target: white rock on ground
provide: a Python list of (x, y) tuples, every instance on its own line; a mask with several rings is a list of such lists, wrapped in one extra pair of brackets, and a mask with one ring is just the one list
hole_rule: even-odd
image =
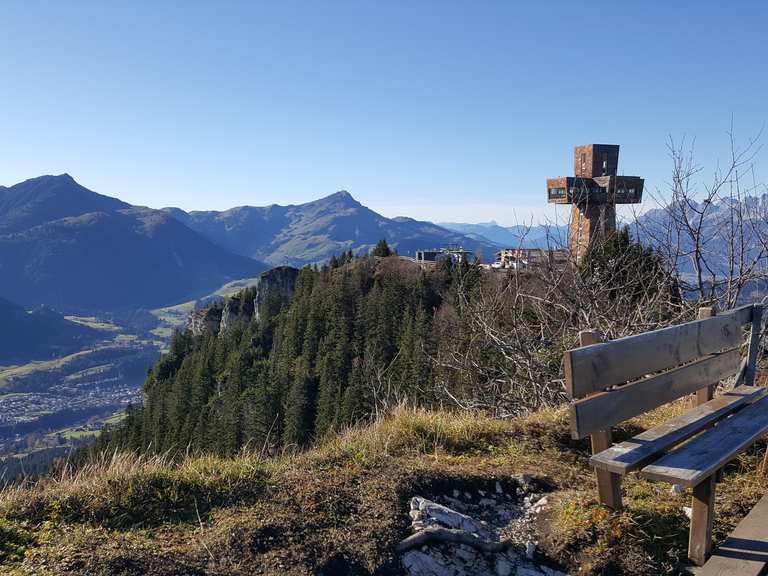
[[(467, 502), (463, 503), (458, 499), (463, 493), (457, 489), (451, 492), (453, 496), (444, 496), (439, 499), (462, 509), (458, 510), (420, 496), (413, 497), (409, 503), (409, 514), (412, 520), (412, 529), (415, 535), (426, 528), (433, 530), (450, 532), (450, 537), (454, 538), (457, 533), (464, 533), (467, 538), (459, 539), (460, 543), (440, 539), (406, 550), (400, 557), (407, 576), (567, 576), (563, 573), (541, 565), (534, 560), (536, 544), (531, 537), (530, 519), (547, 505), (547, 499), (541, 495), (529, 494), (521, 503), (509, 501), (500, 483), (496, 482), (495, 494), (478, 490), (479, 495), (491, 497), (481, 498), (479, 502), (472, 502), (470, 492), (464, 492)], [(517, 479), (523, 492), (531, 490), (533, 486), (531, 477)], [(479, 519), (465, 512), (480, 514)]]

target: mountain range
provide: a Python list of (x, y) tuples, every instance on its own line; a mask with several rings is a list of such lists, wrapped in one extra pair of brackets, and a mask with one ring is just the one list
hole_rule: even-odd
[(265, 268), (264, 264), (232, 253), (220, 247), (161, 211), (131, 206), (119, 200), (97, 194), (81, 186), (66, 174), (59, 176), (43, 176), (0, 190), (0, 296), (26, 307), (45, 304), (62, 311), (101, 310), (119, 310), (156, 306), (207, 293), (210, 289), (233, 279), (254, 276)]
[(197, 298), (230, 281), (255, 276), (269, 266), (320, 263), (346, 250), (364, 254), (383, 237), (403, 255), (413, 255), (417, 249), (458, 244), (489, 259), (498, 247), (488, 239), (468, 236), (431, 223), (405, 218), (386, 218), (362, 205), (344, 191), (301, 205), (255, 207), (243, 206), (224, 211), (186, 212), (177, 208), (154, 209), (136, 206), (86, 189), (67, 174), (34, 178), (10, 187), (0, 187), (0, 295), (28, 309), (42, 303), (63, 311), (110, 311), (157, 307)]
[(510, 248), (524, 247), (529, 248), (555, 248), (565, 246), (567, 242), (567, 226), (547, 225), (518, 225), (506, 227), (500, 225), (495, 221), (473, 224), (466, 223), (442, 222), (437, 225), (477, 240), (482, 240)]
[(355, 253), (366, 253), (380, 240), (385, 239), (402, 255), (413, 256), (418, 249), (426, 249), (458, 244), (474, 252), (478, 251), (488, 258), (498, 246), (484, 238), (474, 238), (431, 223), (402, 217), (386, 218), (364, 206), (343, 190), (321, 199), (300, 205), (256, 207), (244, 206), (221, 212), (185, 212), (177, 208), (167, 208), (163, 210), (194, 230), (235, 253), (274, 265), (300, 265), (327, 261), (332, 255), (351, 250)]

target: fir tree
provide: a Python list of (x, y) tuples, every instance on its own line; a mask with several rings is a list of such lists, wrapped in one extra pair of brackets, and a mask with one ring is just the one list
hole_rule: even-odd
[(386, 240), (387, 239), (381, 239), (376, 245), (372, 251), (371, 250), (371, 255), (375, 257), (387, 257), (392, 255), (392, 252)]

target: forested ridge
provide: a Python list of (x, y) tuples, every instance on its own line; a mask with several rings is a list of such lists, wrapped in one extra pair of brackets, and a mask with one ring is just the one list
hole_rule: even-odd
[[(348, 253), (323, 267), (306, 267), (299, 272), (293, 297), (287, 302), (271, 301), (258, 320), (242, 321), (218, 335), (210, 333), (195, 337), (187, 331), (175, 334), (169, 352), (151, 369), (144, 386), (145, 406), (129, 409), (124, 425), (104, 436), (95, 449), (103, 449), (105, 444), (151, 451), (197, 450), (231, 455), (244, 446), (271, 447), (304, 446), (316, 438), (371, 416), (382, 406), (403, 400), (428, 406), (439, 400), (434, 391), (435, 367), (430, 358), (440, 341), (434, 318), (453, 314), (458, 280), (464, 286), (478, 280), (481, 272), (466, 264), (443, 263), (429, 271), (394, 256), (354, 258)], [(253, 301), (251, 288), (238, 295), (242, 302)]]

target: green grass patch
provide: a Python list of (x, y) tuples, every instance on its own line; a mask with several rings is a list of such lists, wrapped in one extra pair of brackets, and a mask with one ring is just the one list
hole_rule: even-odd
[(64, 317), (67, 320), (93, 329), (110, 332), (118, 332), (122, 330), (121, 327), (111, 322), (94, 317), (89, 317), (69, 315)]
[(59, 369), (76, 360), (84, 357), (95, 352), (92, 350), (84, 350), (60, 358), (46, 361), (36, 361), (21, 365), (4, 367), (0, 367), (0, 387), (7, 384), (11, 379), (27, 376), (35, 372)]
[(99, 365), (75, 372), (64, 377), (64, 381), (71, 381), (78, 380), (92, 376), (104, 373), (108, 371), (114, 367), (114, 365), (110, 363), (107, 364)]
[(30, 531), (20, 523), (14, 522), (10, 522), (0, 518), (0, 563), (9, 562), (15, 562), (23, 559), (28, 545), (32, 543), (32, 536)]
[(119, 412), (103, 420), (104, 425), (113, 425), (117, 424), (122, 421), (126, 418), (126, 412)]
[(93, 430), (87, 429), (79, 430), (76, 428), (69, 428), (56, 433), (69, 440), (76, 440), (85, 438), (90, 437), (96, 437), (100, 434), (100, 430)]
[(18, 392), (13, 392), (15, 393), (10, 393), (0, 394), (0, 400), (12, 399), (12, 398), (28, 396), (32, 394), (30, 393)]

